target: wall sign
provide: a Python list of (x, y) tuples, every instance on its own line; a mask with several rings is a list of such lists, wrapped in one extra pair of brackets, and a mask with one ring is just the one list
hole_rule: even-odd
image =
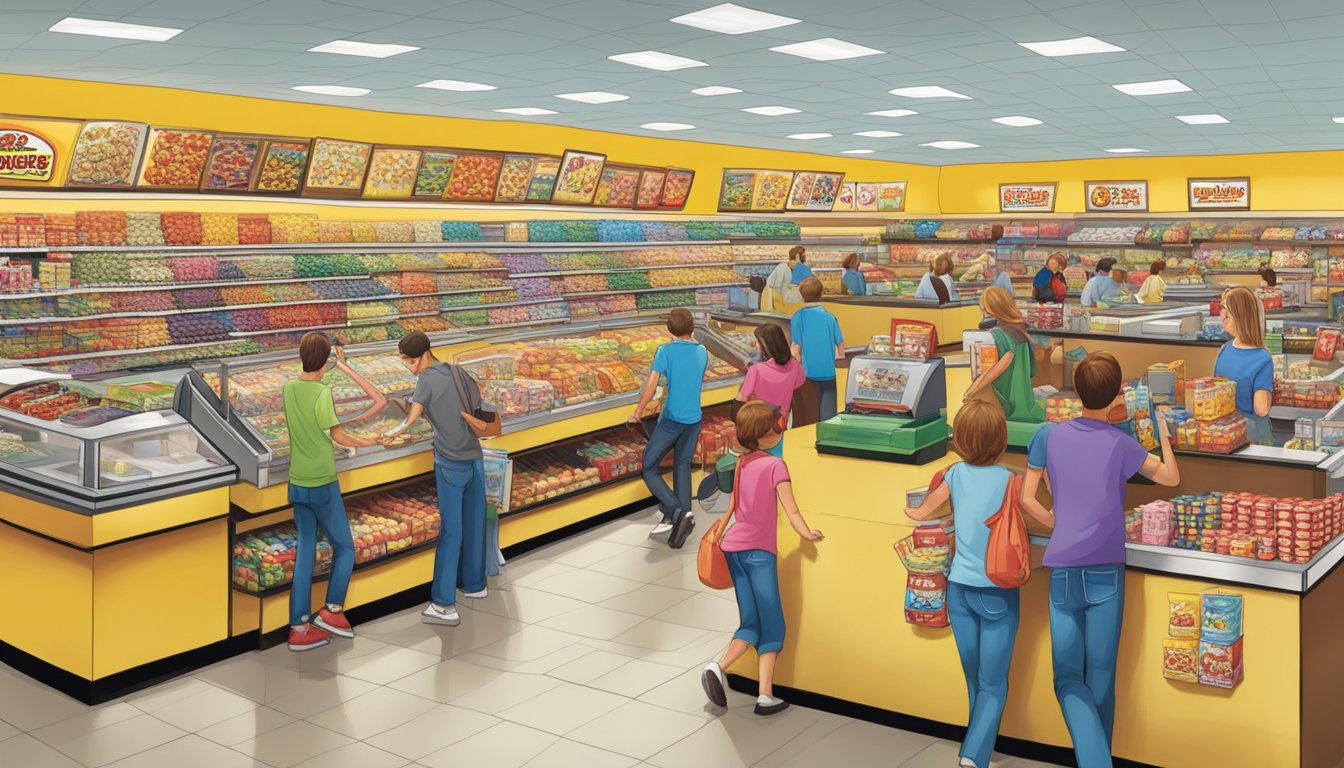
[(1086, 212), (1147, 212), (1149, 207), (1148, 198), (1148, 182), (1144, 180), (1131, 180), (1127, 181), (1086, 181), (1084, 185)]
[(898, 182), (886, 182), (878, 184), (878, 210), (900, 212), (905, 211), (905, 205), (907, 182), (902, 181)]
[(53, 177), (57, 156), (55, 148), (44, 136), (28, 130), (0, 123), (0, 180), (11, 181), (48, 182)]
[(1188, 178), (1188, 201), (1190, 211), (1209, 210), (1250, 210), (1250, 177), (1231, 177), (1229, 178)]
[(1057, 184), (1051, 183), (1000, 184), (1000, 210), (1004, 213), (1050, 213), (1054, 211)]

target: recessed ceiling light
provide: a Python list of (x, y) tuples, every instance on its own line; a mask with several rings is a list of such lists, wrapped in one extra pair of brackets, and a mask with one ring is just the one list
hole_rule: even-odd
[(449, 91), (463, 92), (486, 91), (497, 90), (496, 86), (476, 82), (455, 80), (445, 80), (441, 79), (427, 82), (414, 86), (420, 88), (438, 89)]
[(67, 17), (49, 27), (47, 31), (54, 32), (123, 39), (160, 42), (171, 39), (182, 32), (182, 29), (86, 19), (75, 17)]
[(890, 94), (910, 98), (948, 98), (970, 100), (971, 97), (940, 86), (919, 86), (893, 89), (889, 91)]
[(1039, 125), (1043, 124), (1041, 120), (1024, 116), (1010, 116), (1006, 117), (993, 118), (993, 122), (1004, 125), (1015, 127), (1026, 127)]
[(418, 50), (420, 47), (394, 44), (377, 44), (343, 40), (337, 40), (308, 49), (309, 52), (329, 53), (374, 58), (385, 58)]
[(1139, 148), (1125, 147), (1120, 148), (1114, 148), (1103, 150), (1108, 153), (1119, 154), (1126, 154), (1147, 153), (1148, 150)]
[(1339, 124), (1344, 124), (1344, 116), (1338, 116), (1332, 118), (1332, 122)]
[(649, 69), (664, 71), (672, 71), (690, 68), (708, 66), (705, 62), (655, 51), (643, 51), (609, 56), (607, 59)]
[(640, 127), (648, 130), (661, 131), (677, 131), (694, 129), (696, 126), (690, 124), (673, 122), (651, 122), (641, 125)]
[(525, 116), (540, 116), (557, 114), (557, 111), (542, 108), (530, 107), (521, 107), (517, 108), (509, 108), (495, 109), (494, 112)]
[(801, 133), (789, 135), (788, 138), (798, 140), (811, 140), (827, 138), (834, 136), (830, 133), (818, 132), (813, 133)]
[(798, 23), (802, 20), (759, 11), (729, 3), (727, 3), (673, 18), (672, 22), (707, 30), (733, 35), (773, 29)]
[(1129, 95), (1138, 96), (1145, 96), (1187, 92), (1193, 89), (1176, 79), (1167, 79), (1169, 80), (1151, 81), (1112, 85), (1113, 88)]
[(780, 106), (763, 106), (759, 107), (745, 108), (742, 111), (754, 114), (768, 116), (779, 116), (798, 113), (802, 111), (794, 108)]
[(919, 146), (948, 150), (979, 148), (980, 145), (968, 142), (957, 140), (940, 140), (922, 144)]
[(1090, 36), (1079, 37), (1079, 38), (1031, 43), (1019, 43), (1019, 45), (1043, 56), (1052, 57), (1058, 57), (1089, 54), (1123, 52), (1127, 49), (1111, 44)]
[(898, 137), (903, 135), (902, 133), (898, 132), (882, 130), (870, 130), (853, 133), (853, 135), (858, 136), (872, 138), (885, 138)]
[(830, 61), (856, 58), (886, 53), (879, 50), (833, 38), (824, 38), (815, 40), (769, 48), (773, 51), (819, 61)]
[(1227, 119), (1219, 114), (1198, 114), (1194, 115), (1185, 115), (1177, 116), (1177, 119), (1188, 124), (1197, 125), (1223, 124), (1231, 122)]
[(600, 104), (616, 102), (627, 100), (631, 97), (621, 94), (598, 91), (591, 92), (583, 92), (563, 94), (557, 94), (555, 98), (559, 98), (591, 104)]
[(853, 149), (841, 151), (844, 154), (871, 154), (875, 152), (875, 150), (869, 149)]
[(697, 95), (706, 96), (713, 96), (734, 94), (743, 92), (741, 89), (723, 86), (709, 86), (693, 89), (691, 92)]
[(916, 111), (907, 109), (889, 109), (870, 112), (865, 114), (872, 116), (889, 117), (895, 118), (920, 114)]
[(316, 85), (306, 86), (293, 86), (292, 90), (321, 95), (344, 96), (362, 96), (370, 93), (370, 89), (335, 85)]

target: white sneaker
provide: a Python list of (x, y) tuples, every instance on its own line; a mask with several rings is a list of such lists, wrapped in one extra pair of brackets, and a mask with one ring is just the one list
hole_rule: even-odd
[(482, 599), (488, 596), (488, 588), (484, 588), (475, 592), (468, 592), (459, 590), (463, 597), (474, 599)]
[(461, 620), (460, 615), (455, 606), (444, 608), (431, 603), (421, 612), (422, 623), (450, 626), (458, 626)]
[(664, 520), (653, 526), (650, 533), (650, 537), (662, 535), (670, 532), (673, 526), (671, 522)]

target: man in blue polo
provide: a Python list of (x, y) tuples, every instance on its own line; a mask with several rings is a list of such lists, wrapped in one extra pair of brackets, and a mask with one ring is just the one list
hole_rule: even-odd
[(824, 422), (837, 414), (836, 359), (845, 356), (843, 336), (837, 319), (819, 304), (823, 291), (821, 280), (810, 276), (799, 285), (799, 291), (806, 304), (791, 317), (790, 326), (793, 355), (801, 361), (807, 379), (816, 385), (819, 395), (819, 420)]
[[(691, 467), (702, 424), (701, 395), (708, 358), (707, 349), (693, 340), (694, 318), (686, 308), (675, 308), (669, 314), (666, 327), (674, 339), (658, 348), (652, 362), (650, 375), (629, 422), (640, 422), (662, 379), (667, 383), (663, 410), (649, 440), (642, 460), (642, 473), (647, 486), (659, 503), (664, 518), (653, 530), (652, 535), (669, 532), (669, 547), (677, 549), (681, 548), (694, 525), (691, 510)], [(662, 475), (661, 463), (670, 451), (674, 454), (673, 488), (669, 488)]]

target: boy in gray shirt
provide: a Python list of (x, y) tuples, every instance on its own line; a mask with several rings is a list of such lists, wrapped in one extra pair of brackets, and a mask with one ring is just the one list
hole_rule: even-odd
[(469, 599), (486, 597), (485, 560), (485, 485), (480, 438), (501, 434), (499, 420), (484, 421), (474, 415), (482, 406), (479, 387), (471, 377), (456, 366), (440, 362), (433, 356), (427, 335), (415, 331), (402, 338), (398, 344), (402, 362), (418, 379), (406, 420), (383, 437), (388, 443), (425, 414), (434, 432), (434, 467), (441, 524), (436, 553), (430, 605), (422, 611), (422, 622), (454, 626), (461, 622), (455, 605), (458, 586)]

